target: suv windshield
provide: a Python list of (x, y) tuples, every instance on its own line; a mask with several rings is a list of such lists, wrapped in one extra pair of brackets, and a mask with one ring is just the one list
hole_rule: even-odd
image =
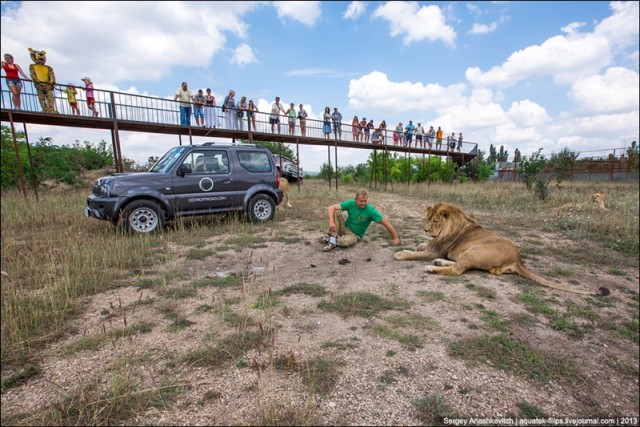
[(167, 152), (163, 157), (150, 168), (149, 172), (162, 173), (168, 173), (171, 169), (177, 160), (181, 157), (183, 153), (189, 149), (189, 146), (183, 146), (179, 147), (176, 147)]

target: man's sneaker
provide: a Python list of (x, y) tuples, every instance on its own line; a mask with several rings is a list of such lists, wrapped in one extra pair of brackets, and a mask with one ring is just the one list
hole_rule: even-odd
[(325, 236), (320, 237), (319, 242), (325, 244), (327, 244), (329, 241), (330, 236), (329, 235), (325, 235)]
[(324, 246), (323, 250), (324, 252), (328, 252), (332, 250), (337, 246), (334, 244), (332, 244), (330, 243), (325, 246)]

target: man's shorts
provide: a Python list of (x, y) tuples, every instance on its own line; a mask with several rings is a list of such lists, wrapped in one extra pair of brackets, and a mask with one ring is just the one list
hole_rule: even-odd
[(194, 109), (194, 117), (197, 118), (204, 118), (204, 113), (202, 109), (203, 108), (199, 108)]
[(87, 97), (87, 105), (90, 106), (94, 105), (95, 103), (95, 98), (91, 97)]
[(269, 121), (271, 125), (275, 124), (280, 123), (279, 118), (270, 118)]

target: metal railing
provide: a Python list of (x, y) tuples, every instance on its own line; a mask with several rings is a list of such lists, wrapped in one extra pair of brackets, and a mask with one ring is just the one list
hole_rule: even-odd
[[(95, 108), (99, 113), (99, 118), (133, 122), (180, 126), (180, 101), (176, 101), (172, 98), (161, 98), (135, 94), (103, 90), (94, 88)], [(255, 130), (252, 121), (251, 130), (255, 132), (287, 135), (352, 143), (356, 142), (352, 130), (352, 124), (344, 121), (340, 124), (338, 133), (335, 123), (331, 122), (331, 131), (328, 135), (323, 130), (324, 121), (307, 118), (304, 136), (299, 121), (296, 117), (293, 132), (290, 132), (288, 117), (282, 115), (278, 117), (280, 124), (280, 132), (277, 124), (270, 124), (271, 112), (254, 112)], [(245, 110), (242, 118), (237, 118), (237, 110), (223, 112), (221, 106), (212, 107), (203, 106), (202, 109), (213, 108), (219, 129), (248, 131), (249, 117)], [(30, 80), (22, 80), (21, 110), (31, 112), (42, 112), (35, 87)], [(63, 90), (70, 86), (62, 84), (56, 84), (54, 92), (54, 101), (57, 112), (64, 115), (75, 115)], [(82, 86), (76, 86), (77, 93), (76, 98), (80, 116), (92, 117), (93, 112), (87, 107), (86, 92)], [(424, 135), (422, 146), (418, 146), (414, 133), (412, 147), (432, 150), (437, 154), (446, 155), (449, 151), (444, 139), (441, 146), (437, 146), (435, 140), (430, 148)], [(13, 105), (11, 92), (7, 88), (4, 75), (2, 78), (2, 109), (16, 110)], [(470, 160), (477, 152), (477, 143), (464, 141), (460, 150), (454, 148), (450, 153), (468, 153)], [(394, 142), (394, 129), (390, 128), (383, 131), (383, 142), (377, 145), (396, 146), (403, 146), (402, 141)], [(191, 104), (190, 124), (196, 128), (194, 114), (195, 104)], [(364, 145), (377, 146), (371, 143), (359, 142)], [(223, 100), (215, 99), (220, 105)], [(361, 130), (361, 142), (364, 135)]]

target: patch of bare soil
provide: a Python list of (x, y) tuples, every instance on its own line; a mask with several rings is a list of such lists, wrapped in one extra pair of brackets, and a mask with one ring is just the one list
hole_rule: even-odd
[[(529, 417), (522, 402), (550, 417), (637, 417), (639, 396), (637, 335), (624, 336), (623, 329), (637, 308), (638, 261), (625, 259), (616, 267), (626, 275), (612, 275), (599, 267), (571, 264), (546, 254), (546, 246), (559, 244), (559, 236), (527, 230), (513, 240), (522, 248), (531, 235), (538, 236), (537, 252), (525, 262), (535, 269), (571, 268), (571, 275), (556, 279), (582, 289), (610, 288), (612, 295), (599, 299), (546, 289), (514, 276), (495, 277), (483, 272), (468, 272), (460, 278), (445, 278), (424, 273), (424, 262), (394, 261), (388, 236), (383, 226), (372, 224), (366, 238), (353, 248), (323, 253), (318, 232), (309, 231), (304, 221), (287, 219), (287, 241), (274, 239), (268, 226), (264, 231), (265, 244), (234, 250), (218, 251), (229, 236), (208, 237), (205, 245), (216, 254), (201, 261), (186, 259), (189, 248), (176, 243), (167, 246), (176, 260), (157, 272), (158, 283), (141, 288), (133, 279), (133, 285), (110, 290), (86, 300), (83, 315), (73, 322), (70, 333), (41, 353), (42, 375), (2, 394), (2, 417), (39, 412), (92, 382), (108, 391), (123, 359), (134, 367), (134, 378), (151, 389), (163, 378), (184, 387), (164, 404), (132, 415), (124, 424), (162, 425), (261, 424), (274, 420), (273, 411), (287, 412), (293, 424), (350, 425), (419, 425), (434, 422), (418, 412), (417, 400), (438, 395), (451, 410), (432, 408), (434, 418), (454, 414), (461, 417)], [(462, 340), (500, 335), (524, 342), (531, 348), (578, 367), (578, 373), (559, 373), (547, 380), (514, 368), (502, 369), (498, 361), (480, 357), (473, 361), (453, 356), (451, 346)], [(276, 331), (270, 341), (218, 367), (183, 362), (180, 356), (215, 345), (238, 330), (257, 331), (270, 328)], [(371, 202), (393, 221), (406, 247), (413, 248), (424, 238), (422, 211), (415, 211), (414, 201), (388, 193), (371, 195)], [(319, 302), (358, 291), (408, 303), (408, 308), (382, 311), (373, 317), (344, 316), (319, 307)], [(298, 367), (311, 360), (330, 360), (337, 373), (334, 385), (324, 393), (311, 393), (300, 370), (283, 368), (273, 361), (285, 358)], [(68, 353), (70, 344), (126, 324), (149, 323), (152, 331), (106, 342), (98, 348)], [(321, 285), (328, 293), (320, 297), (302, 294), (282, 295), (272, 308), (255, 308), (260, 296), (303, 283)], [(197, 279), (230, 276), (245, 277), (243, 286), (199, 287), (189, 297), (167, 297), (161, 289), (189, 289)], [(248, 320), (244, 327), (231, 327), (219, 313), (224, 306)], [(183, 329), (171, 329), (177, 315), (194, 323)], [(533, 296), (549, 310), (540, 309), (522, 299), (524, 295)], [(481, 223), (494, 229), (488, 215), (477, 213)], [(162, 283), (168, 269), (176, 273), (170, 283)], [(397, 337), (413, 337), (409, 344)], [(579, 245), (566, 239), (562, 244)]]

